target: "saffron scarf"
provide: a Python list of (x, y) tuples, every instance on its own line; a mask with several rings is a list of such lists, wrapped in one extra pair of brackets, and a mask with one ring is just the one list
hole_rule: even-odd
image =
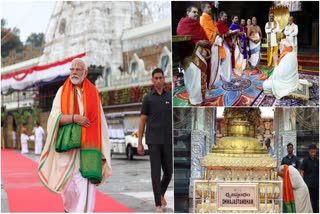
[(286, 213), (296, 213), (296, 209), (295, 204), (293, 191), (289, 173), (289, 167), (288, 165), (284, 165), (283, 174), (284, 172), (283, 179), (283, 212)]
[(279, 65), (280, 62), (283, 57), (288, 53), (293, 51), (293, 47), (292, 46), (288, 46), (290, 47), (285, 48), (281, 54), (280, 54), (277, 64)]
[(217, 27), (212, 18), (209, 14), (205, 13), (204, 12), (200, 18), (200, 24), (203, 29), (205, 32), (208, 38), (210, 45), (214, 45), (213, 44), (215, 40), (216, 35), (218, 31)]
[[(215, 22), (214, 22), (212, 18), (209, 14), (205, 13), (204, 12), (200, 18), (200, 24), (205, 32), (211, 45), (214, 43), (218, 32), (219, 32)], [(225, 50), (224, 50), (223, 46), (219, 46), (219, 55), (221, 59), (224, 59), (226, 56)]]
[[(96, 184), (101, 182), (102, 178), (102, 165), (101, 142), (101, 124), (100, 103), (100, 99), (99, 94), (97, 90), (93, 84), (86, 78), (84, 78), (82, 90), (83, 94), (82, 98), (84, 110), (84, 116), (88, 118), (90, 122), (90, 126), (86, 128), (82, 126), (81, 129), (80, 156), (80, 171), (82, 176), (89, 179), (91, 183)], [(76, 93), (78, 93), (75, 86), (74, 86), (69, 78), (65, 82), (62, 88), (61, 101), (61, 110), (63, 114), (80, 114), (80, 112)]]

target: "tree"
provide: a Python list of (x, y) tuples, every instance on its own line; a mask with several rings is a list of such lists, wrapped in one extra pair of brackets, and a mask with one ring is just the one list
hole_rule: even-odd
[(17, 28), (16, 27), (12, 29), (6, 27), (7, 23), (8, 22), (4, 19), (1, 19), (1, 57), (3, 58), (8, 56), (11, 50), (16, 49), (22, 48), (23, 46), (22, 42), (21, 42), (19, 34), (20, 34), (20, 30)]
[(39, 121), (40, 112), (42, 112), (42, 109), (37, 107), (33, 107), (31, 110), (31, 112), (30, 112), (33, 119), (34, 124), (32, 125), (35, 125), (37, 121)]
[(44, 41), (44, 33), (33, 33), (29, 36), (28, 37), (26, 41), (26, 45), (29, 45), (33, 47), (41, 47)]

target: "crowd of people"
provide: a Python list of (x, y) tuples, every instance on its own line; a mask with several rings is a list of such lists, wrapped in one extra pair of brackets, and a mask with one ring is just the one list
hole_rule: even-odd
[[(178, 53), (180, 60), (180, 64), (184, 71), (185, 86), (189, 95), (189, 101), (190, 105), (200, 106), (204, 104), (206, 93), (213, 93), (217, 82), (229, 82), (233, 78), (241, 77), (247, 68), (258, 68), (261, 57), (261, 45), (263, 37), (262, 32), (255, 16), (247, 20), (237, 15), (231, 16), (232, 24), (228, 26), (228, 14), (224, 11), (219, 12), (219, 19), (216, 23), (213, 18), (212, 7), (209, 2), (201, 2), (201, 9), (202, 13), (200, 17), (199, 8), (193, 5), (188, 7), (186, 11), (186, 16), (181, 18), (177, 27), (176, 34), (182, 36), (191, 36), (191, 39), (185, 43), (179, 45), (178, 49)], [(298, 26), (294, 24), (294, 18), (290, 15), (287, 25), (284, 30), (285, 38), (279, 43), (277, 35), (281, 32), (279, 24), (275, 19), (274, 13), (270, 12), (268, 21), (265, 26), (267, 54), (267, 65), (270, 70), (268, 80), (263, 87), (267, 95), (272, 95), (279, 99), (298, 89), (299, 85), (297, 53), (297, 42)], [(278, 58), (279, 45), (280, 47), (280, 55)], [(289, 80), (284, 84), (284, 79)], [(283, 66), (287, 66), (285, 70)]]

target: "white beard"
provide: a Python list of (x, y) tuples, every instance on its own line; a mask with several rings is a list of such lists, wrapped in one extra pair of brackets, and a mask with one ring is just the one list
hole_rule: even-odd
[(83, 73), (83, 75), (79, 77), (77, 76), (70, 76), (70, 79), (73, 85), (78, 85), (82, 83), (84, 79), (85, 75)]

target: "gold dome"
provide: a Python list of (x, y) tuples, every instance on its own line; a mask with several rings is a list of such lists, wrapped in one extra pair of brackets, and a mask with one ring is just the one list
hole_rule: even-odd
[(266, 147), (261, 146), (259, 140), (255, 138), (247, 137), (225, 137), (220, 139), (217, 145), (212, 147), (212, 153), (216, 153), (235, 154), (241, 154), (239, 153), (246, 154), (264, 154), (268, 153)]
[(201, 162), (202, 166), (210, 170), (214, 170), (218, 169), (224, 170), (228, 169), (249, 170), (270, 170), (276, 166), (276, 159), (270, 157), (265, 146), (260, 144), (260, 142), (256, 137), (256, 128), (261, 118), (259, 108), (225, 108), (224, 113), (225, 124), (227, 132), (225, 137), (221, 138), (212, 148), (212, 151), (203, 158)]
[(226, 136), (245, 137), (255, 137), (256, 135), (256, 128), (257, 124), (260, 120), (260, 110), (257, 108), (236, 108), (238, 109), (230, 108), (225, 108), (224, 113)]

